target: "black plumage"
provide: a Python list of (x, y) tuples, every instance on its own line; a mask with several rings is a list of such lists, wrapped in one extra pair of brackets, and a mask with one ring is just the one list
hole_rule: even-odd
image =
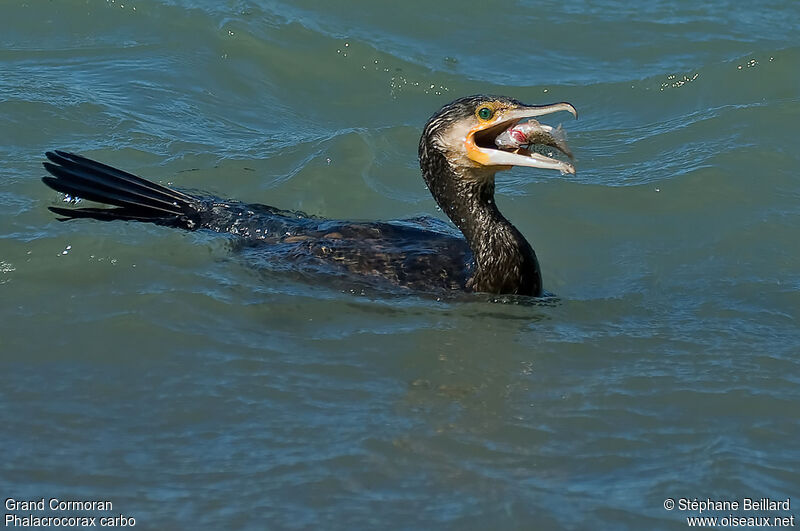
[[(542, 284), (539, 266), (534, 250), (521, 234), (499, 211), (494, 201), (494, 173), (509, 166), (484, 166), (469, 159), (460, 145), (459, 128), (479, 123), (472, 129), (483, 135), (475, 110), (490, 101), (493, 109), (530, 108), (513, 99), (473, 95), (452, 102), (433, 115), (426, 125), (419, 144), (419, 159), (423, 177), (438, 204), (463, 234), (463, 238), (443, 222), (428, 217), (386, 222), (358, 222), (329, 220), (264, 205), (242, 203), (168, 188), (82, 156), (62, 151), (47, 152), (44, 167), (53, 176), (42, 178), (46, 185), (62, 193), (111, 206), (107, 208), (49, 208), (63, 219), (88, 218), (106, 221), (115, 220), (141, 221), (188, 230), (204, 229), (235, 235), (245, 247), (286, 263), (288, 268), (337, 275), (353, 275), (421, 291), (473, 291), (503, 294), (542, 295)], [(506, 122), (497, 122), (495, 136)]]

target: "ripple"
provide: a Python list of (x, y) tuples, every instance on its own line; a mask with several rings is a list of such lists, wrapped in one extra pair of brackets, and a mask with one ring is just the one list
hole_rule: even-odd
[[(322, 5), (304, 1), (112, 0), (6, 6), (2, 47), (0, 180), (0, 339), (2, 443), (8, 458), (0, 462), (0, 489), (33, 500), (55, 489), (94, 499), (101, 490), (126, 514), (176, 530), (198, 520), (219, 528), (309, 527), (328, 528), (581, 528), (589, 518), (601, 528), (668, 528), (678, 521), (661, 506), (665, 497), (733, 492), (784, 498), (798, 489), (797, 429), (800, 261), (796, 248), (800, 193), (796, 128), (800, 13), (792, 2), (699, 4), (671, 1), (643, 4), (523, 1), (510, 10), (492, 10), (473, 2)], [(498, 204), (535, 247), (552, 300), (522, 305), (518, 299), (475, 296), (443, 300), (336, 284), (278, 269), (258, 271), (228, 238), (132, 223), (56, 222), (46, 208), (61, 200), (40, 185), (42, 151), (62, 146), (173, 185), (337, 218), (373, 219), (441, 215), (420, 178), (416, 154), (419, 130), (431, 113), (457, 95), (500, 92), (533, 103), (569, 100), (580, 110), (580, 120), (565, 122), (580, 173), (568, 178), (526, 168), (498, 175)]]

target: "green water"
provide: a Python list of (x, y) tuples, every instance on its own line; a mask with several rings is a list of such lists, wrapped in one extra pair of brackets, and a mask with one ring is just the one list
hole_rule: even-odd
[[(343, 3), (161, 0), (21, 2), (3, 3), (0, 36), (0, 493), (4, 499), (109, 500), (115, 509), (89, 515), (134, 517), (139, 529), (684, 529), (696, 510), (664, 510), (665, 499), (792, 499), (790, 511), (704, 511), (703, 516), (800, 516), (800, 328), (800, 151), (800, 4), (792, 2), (525, 2), (504, 6), (475, 2)], [(521, 167), (499, 175), (497, 205), (532, 243), (542, 264), (545, 288), (561, 298), (554, 306), (526, 306), (474, 300), (438, 301), (419, 296), (385, 298), (251, 268), (224, 237), (131, 223), (57, 222), (47, 208), (63, 200), (41, 183), (43, 151), (56, 148), (80, 152), (160, 182), (332, 218), (385, 219), (441, 214), (420, 179), (415, 152), (420, 129), (432, 112), (456, 97), (480, 92), (504, 94), (531, 103), (572, 102), (581, 119), (564, 119), (579, 173), (575, 177)], [(37, 516), (73, 516), (85, 513), (46, 510)]]

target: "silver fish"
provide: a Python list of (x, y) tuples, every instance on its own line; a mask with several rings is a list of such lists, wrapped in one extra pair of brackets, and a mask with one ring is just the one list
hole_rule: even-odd
[(519, 123), (512, 126), (507, 129), (495, 138), (495, 143), (498, 148), (509, 150), (519, 149), (525, 146), (536, 144), (544, 145), (553, 147), (562, 152), (570, 158), (574, 158), (566, 143), (566, 133), (560, 125), (556, 128), (542, 124), (532, 119), (525, 122)]

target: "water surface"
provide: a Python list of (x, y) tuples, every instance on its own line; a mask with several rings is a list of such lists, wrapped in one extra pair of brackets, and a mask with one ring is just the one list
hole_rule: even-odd
[[(620, 2), (519, 2), (504, 9), (477, 2), (346, 3), (158, 0), (5, 2), (0, 29), (0, 363), (0, 494), (18, 499), (103, 499), (147, 529), (684, 529), (690, 512), (663, 509), (665, 498), (733, 499), (770, 497), (800, 503), (800, 328), (800, 230), (800, 157), (796, 143), (800, 104), (800, 6), (790, 1), (697, 3), (676, 0), (637, 5)], [(248, 268), (223, 237), (136, 224), (56, 221), (46, 209), (62, 199), (40, 183), (44, 150), (58, 148), (80, 152), (164, 183), (333, 218), (386, 219), (441, 214), (423, 185), (415, 158), (419, 131), (431, 113), (453, 98), (478, 92), (505, 94), (534, 104), (568, 100), (581, 111), (578, 122), (562, 116), (578, 164), (578, 176), (518, 168), (499, 176), (497, 204), (537, 248), (546, 287), (561, 299), (552, 305), (501, 304), (480, 295), (465, 301), (439, 301), (423, 296), (386, 297)]]

